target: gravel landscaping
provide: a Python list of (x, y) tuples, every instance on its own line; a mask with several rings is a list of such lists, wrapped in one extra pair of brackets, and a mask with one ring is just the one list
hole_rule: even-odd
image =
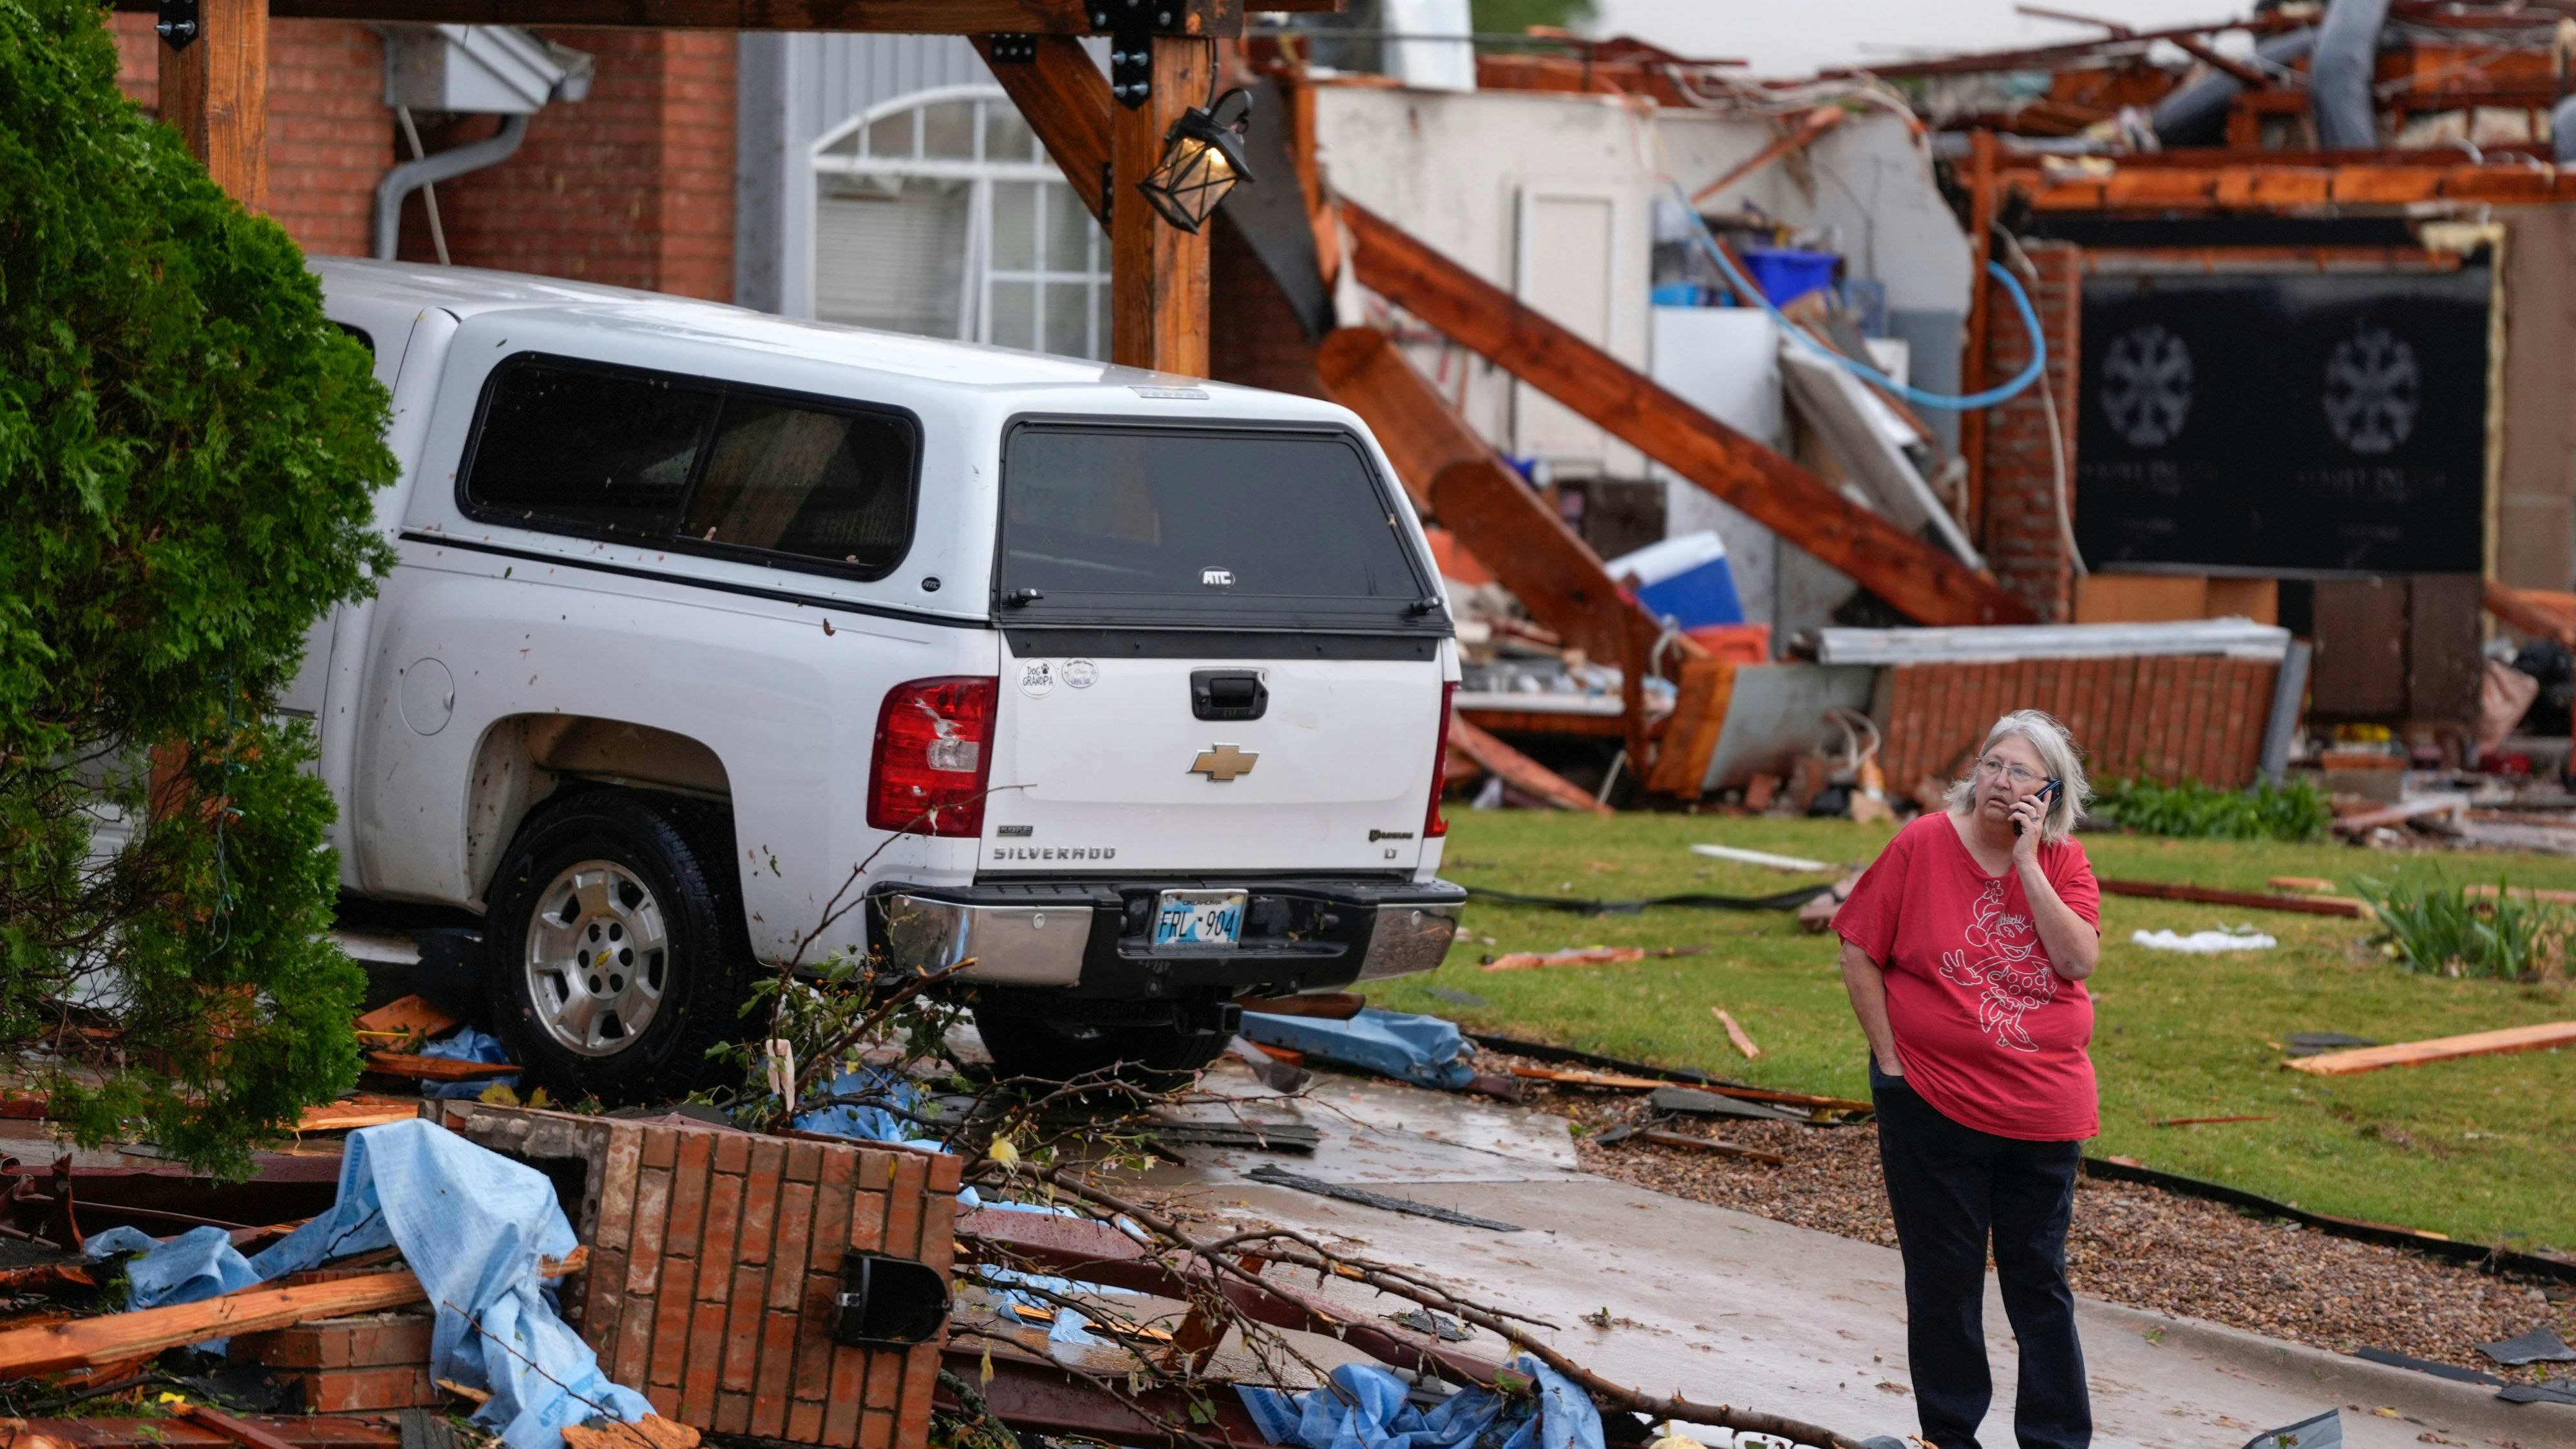
[[(2513, 1377), (2541, 1374), (2498, 1367), (2475, 1348), (2547, 1323), (2576, 1340), (2576, 1289), (2494, 1275), (2245, 1214), (2229, 1207), (2140, 1185), (2086, 1180), (2079, 1185), (2069, 1240), (2070, 1271), (2076, 1292), (2108, 1301), (2192, 1317), (2339, 1352), (2370, 1346)], [(1784, 1154), (1782, 1166), (1629, 1140), (1603, 1147), (1590, 1136), (1645, 1115), (1642, 1096), (1531, 1084), (1530, 1106), (1572, 1118), (1584, 1169), (1639, 1186), (1891, 1247), (1896, 1242), (1882, 1187), (1874, 1125), (1819, 1127), (1726, 1119), (1667, 1123), (1667, 1129)]]

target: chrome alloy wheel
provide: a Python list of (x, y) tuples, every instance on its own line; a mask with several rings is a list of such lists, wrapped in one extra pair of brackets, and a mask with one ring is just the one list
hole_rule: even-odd
[(566, 868), (546, 889), (527, 933), (525, 965), (529, 999), (540, 1022), (559, 1044), (579, 1054), (601, 1058), (624, 1050), (647, 1029), (659, 1009), (668, 977), (668, 933), (659, 902), (636, 874), (615, 862), (591, 859)]

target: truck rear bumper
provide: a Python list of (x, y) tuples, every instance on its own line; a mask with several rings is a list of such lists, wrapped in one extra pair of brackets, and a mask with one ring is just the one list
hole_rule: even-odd
[[(870, 936), (896, 968), (928, 973), (951, 972), (960, 983), (1049, 990), (1062, 996), (1146, 1000), (1289, 994), (1436, 968), (1453, 940), (1467, 892), (1446, 881), (1415, 882), (1301, 878), (1118, 881), (990, 882), (961, 887), (884, 883), (870, 891)], [(1233, 948), (1154, 948), (1150, 932), (1161, 890), (1241, 888), (1248, 893), (1241, 945)]]

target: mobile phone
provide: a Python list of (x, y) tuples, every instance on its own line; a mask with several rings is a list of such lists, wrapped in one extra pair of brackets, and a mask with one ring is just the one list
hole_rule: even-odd
[[(2046, 802), (2052, 799), (2062, 786), (2062, 780), (2053, 777), (2046, 780), (2031, 798)], [(2024, 833), (2022, 822), (2016, 817), (2013, 822), (2014, 834), (2018, 836)]]

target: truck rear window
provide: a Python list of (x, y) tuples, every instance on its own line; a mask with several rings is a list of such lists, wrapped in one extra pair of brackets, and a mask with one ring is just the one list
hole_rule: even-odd
[(1005, 619), (1073, 623), (1260, 623), (1284, 627), (1446, 628), (1435, 606), (1436, 588), (1415, 559), (1396, 510), (1406, 507), (1383, 485), (1355, 440), (1334, 432), (1109, 427), (1026, 422), (1012, 430), (1006, 445), (998, 590)]
[(793, 557), (798, 564), (873, 579), (891, 570), (909, 549), (919, 432), (908, 414), (765, 392), (716, 381), (528, 354), (502, 364), (488, 383), (464, 478), (464, 504), (471, 517), (553, 531), (640, 541), (691, 552)]

